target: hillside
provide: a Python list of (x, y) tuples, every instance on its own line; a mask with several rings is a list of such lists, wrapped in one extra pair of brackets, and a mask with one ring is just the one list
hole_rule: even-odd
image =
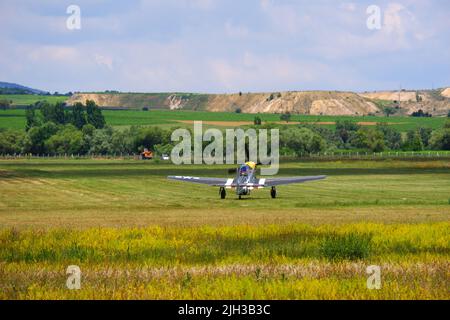
[(47, 94), (47, 92), (45, 91), (40, 90), (31, 88), (21, 85), (13, 83), (5, 82), (1, 82), (0, 80), (0, 94)]
[(382, 105), (393, 103), (400, 98), (401, 104), (397, 114), (406, 115), (421, 109), (434, 115), (446, 115), (450, 109), (450, 99), (444, 95), (450, 95), (450, 90), (441, 91), (418, 91), (416, 97), (416, 91), (403, 91), (399, 93), (394, 91), (376, 92), (358, 94), (351, 92), (321, 91), (307, 91), (260, 93), (216, 94), (168, 93), (80, 93), (74, 94), (67, 103), (83, 102), (88, 99), (93, 100), (99, 105), (105, 107), (115, 107), (139, 109), (146, 107), (150, 109), (167, 109), (174, 110), (178, 109), (220, 112), (234, 112), (238, 109), (245, 113), (280, 113), (289, 112), (293, 114), (328, 115), (382, 115)]
[(450, 88), (448, 88), (444, 89), (441, 93), (441, 95), (445, 97), (450, 98)]
[(435, 115), (446, 115), (450, 109), (450, 88), (445, 89), (408, 91), (384, 91), (365, 93), (359, 94), (364, 97), (376, 101), (388, 101), (395, 102), (400, 101), (400, 114), (407, 115), (417, 111), (421, 109), (425, 112)]
[(233, 112), (240, 108), (243, 113), (277, 113), (290, 112), (294, 114), (329, 115), (363, 115), (379, 113), (377, 105), (368, 99), (351, 92), (311, 91), (307, 92), (291, 92), (228, 94), (209, 94), (159, 93), (150, 94), (134, 93), (107, 94), (103, 93), (82, 93), (73, 95), (67, 103), (83, 102), (88, 99), (94, 100), (97, 104), (107, 107), (116, 107), (139, 108), (147, 107), (151, 109), (180, 109), (214, 111), (212, 112), (225, 111)]

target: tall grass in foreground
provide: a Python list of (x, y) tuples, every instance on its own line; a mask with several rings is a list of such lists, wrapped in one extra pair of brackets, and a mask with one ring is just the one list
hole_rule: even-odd
[(193, 265), (268, 262), (287, 262), (308, 258), (320, 259), (332, 261), (341, 260), (380, 259), (387, 257), (391, 259), (401, 259), (406, 255), (427, 254), (450, 255), (450, 223), (443, 223), (410, 225), (400, 224), (389, 225), (360, 223), (336, 227), (324, 225), (316, 227), (299, 224), (281, 226), (277, 225), (185, 228), (179, 227), (156, 227), (123, 229), (101, 228), (82, 230), (73, 230), (55, 229), (47, 231), (5, 229), (0, 231), (0, 260), (7, 263), (14, 262), (34, 263), (39, 262), (68, 263), (109, 263), (124, 262), (143, 263), (154, 266), (175, 265)]
[[(420, 224), (394, 224), (390, 225), (361, 223), (340, 226), (276, 225), (186, 228), (176, 227), (159, 227), (115, 229), (98, 228), (77, 231), (60, 229), (46, 231), (5, 229), (0, 231), (0, 298), (7, 299), (90, 298), (99, 299), (122, 298), (174, 299), (217, 298), (246, 299), (297, 299), (304, 298), (337, 299), (369, 298), (380, 299), (432, 299), (436, 298), (449, 299), (450, 223)], [(383, 289), (376, 291), (367, 290), (365, 268), (373, 263), (382, 267)], [(82, 271), (82, 289), (74, 292), (65, 288), (67, 265), (78, 264)]]

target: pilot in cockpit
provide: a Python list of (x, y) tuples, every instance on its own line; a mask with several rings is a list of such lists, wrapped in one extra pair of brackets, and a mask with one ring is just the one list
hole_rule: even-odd
[(239, 170), (240, 177), (241, 176), (247, 176), (249, 171), (249, 169), (248, 165), (245, 164), (241, 166)]

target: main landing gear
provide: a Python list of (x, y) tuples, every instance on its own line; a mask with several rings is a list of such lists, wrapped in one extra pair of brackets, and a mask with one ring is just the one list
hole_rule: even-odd
[(226, 197), (226, 192), (225, 188), (221, 187), (219, 191), (219, 192), (221, 199), (225, 199)]
[(270, 193), (271, 197), (272, 198), (276, 198), (276, 193), (277, 195), (276, 188), (273, 186), (271, 189)]

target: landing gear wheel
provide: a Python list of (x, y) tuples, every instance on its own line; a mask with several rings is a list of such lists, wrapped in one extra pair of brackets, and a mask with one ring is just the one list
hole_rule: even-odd
[(226, 197), (226, 192), (225, 188), (220, 188), (220, 191), (219, 191), (221, 199), (225, 199)]
[(277, 195), (276, 188), (274, 187), (272, 187), (270, 193), (270, 194), (272, 198), (276, 198), (276, 193)]
[(239, 195), (239, 199), (240, 201), (242, 197), (240, 196), (242, 195)]

